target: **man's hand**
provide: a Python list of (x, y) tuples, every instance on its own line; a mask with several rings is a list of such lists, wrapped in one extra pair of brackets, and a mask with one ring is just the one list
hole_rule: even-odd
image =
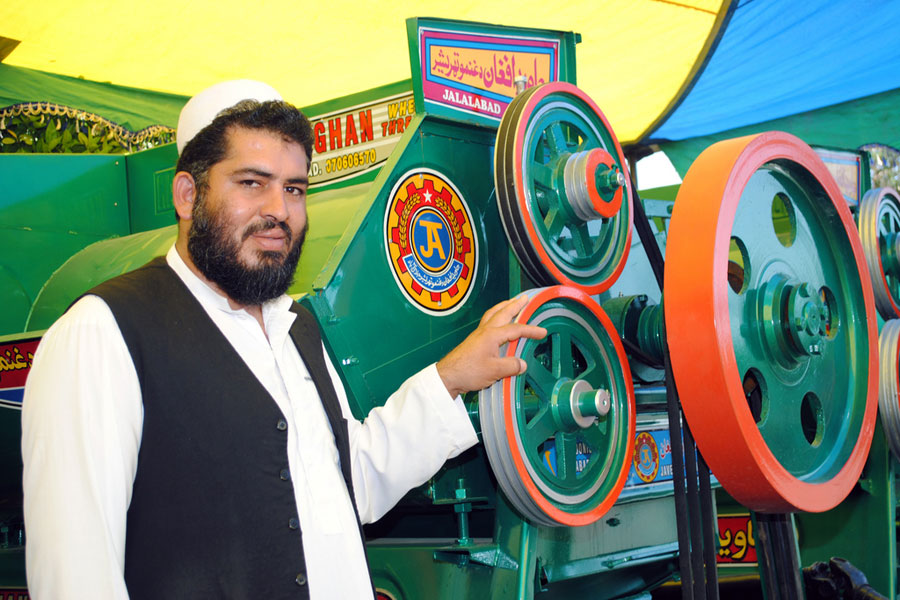
[(487, 310), (483, 316), (477, 328), (461, 343), (437, 363), (438, 372), (445, 386), (452, 397), (471, 391), (484, 389), (500, 379), (524, 373), (526, 369), (526, 361), (515, 357), (500, 357), (500, 347), (504, 344), (523, 337), (534, 339), (543, 339), (547, 333), (546, 329), (536, 326), (511, 322), (527, 303), (526, 296), (519, 296), (500, 303)]

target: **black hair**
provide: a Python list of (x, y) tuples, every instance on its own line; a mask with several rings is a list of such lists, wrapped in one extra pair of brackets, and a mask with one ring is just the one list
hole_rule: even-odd
[(208, 183), (208, 173), (213, 166), (224, 159), (227, 148), (227, 134), (232, 127), (239, 127), (254, 130), (263, 130), (282, 135), (286, 139), (296, 142), (304, 148), (308, 163), (311, 164), (313, 141), (313, 133), (309, 119), (298, 109), (290, 104), (280, 100), (260, 102), (255, 100), (242, 100), (233, 106), (220, 112), (211, 123), (204, 128), (185, 145), (176, 165), (176, 172), (185, 171), (191, 175), (199, 191), (205, 189)]

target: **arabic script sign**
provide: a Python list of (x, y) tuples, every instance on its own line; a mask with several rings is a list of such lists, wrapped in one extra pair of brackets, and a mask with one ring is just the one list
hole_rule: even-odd
[(757, 564), (757, 558), (753, 528), (753, 523), (748, 513), (740, 515), (718, 515), (718, 528), (719, 546), (717, 562), (721, 564)]
[[(24, 387), (40, 338), (29, 337), (0, 345), (0, 407), (20, 409), (24, 392)], [(4, 600), (1, 595), (0, 600)]]
[(423, 93), (426, 104), (433, 103), (474, 115), (499, 120), (516, 93), (515, 81), (524, 77), (525, 88), (559, 79), (559, 42), (554, 40), (469, 34), (422, 28), (419, 33), (420, 39)]

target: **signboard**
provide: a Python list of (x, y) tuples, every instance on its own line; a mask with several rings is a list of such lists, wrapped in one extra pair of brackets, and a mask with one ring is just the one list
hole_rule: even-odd
[(717, 559), (717, 563), (721, 565), (733, 565), (756, 566), (757, 562), (753, 524), (749, 513), (733, 515), (718, 515), (718, 529), (719, 547)]
[(433, 18), (412, 18), (407, 21), (413, 91), (418, 113), (489, 127), (496, 128), (512, 99), (525, 89), (545, 83), (560, 81), (576, 84), (575, 48), (581, 37), (577, 33), (541, 29), (508, 27), (479, 23)]
[(497, 123), (516, 94), (516, 80), (521, 78), (525, 88), (559, 79), (560, 41), (521, 36), (484, 35), (427, 28), (419, 28), (419, 40), (421, 75), (426, 112), (437, 106), (442, 106), (470, 116), (484, 118)]
[(25, 382), (31, 367), (40, 338), (27, 338), (25, 339), (0, 344), (0, 407), (21, 410)]
[(313, 155), (310, 171), (310, 188), (347, 180), (351, 178), (380, 168), (390, 155), (415, 113), (415, 106), (412, 91), (394, 95), (311, 117), (314, 138)]

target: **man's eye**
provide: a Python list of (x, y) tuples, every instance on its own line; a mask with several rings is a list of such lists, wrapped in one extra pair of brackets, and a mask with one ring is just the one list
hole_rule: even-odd
[(294, 186), (286, 186), (285, 191), (290, 194), (296, 196), (301, 196), (305, 195), (306, 191), (305, 189), (300, 187)]
[(242, 186), (249, 187), (258, 187), (261, 185), (259, 181), (250, 179), (246, 180), (244, 180), (240, 182)]

